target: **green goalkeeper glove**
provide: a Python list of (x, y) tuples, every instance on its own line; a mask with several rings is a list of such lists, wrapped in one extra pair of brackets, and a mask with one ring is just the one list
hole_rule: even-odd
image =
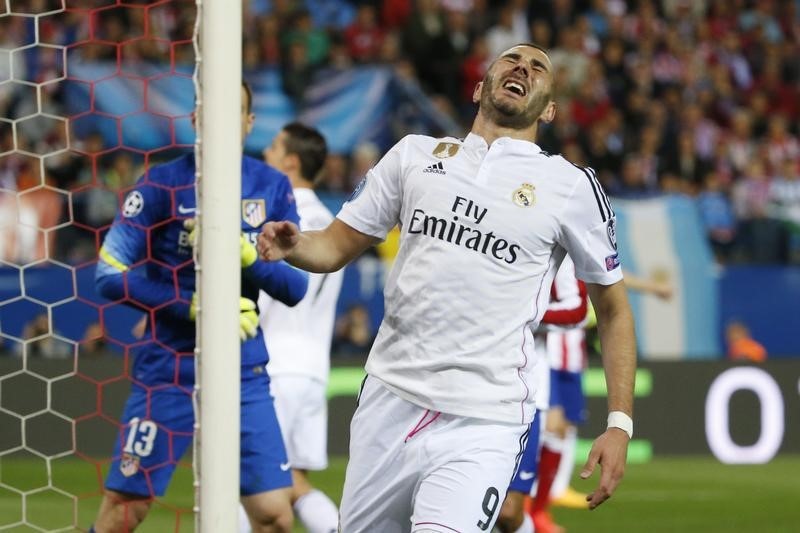
[(244, 234), (240, 234), (240, 244), (241, 266), (243, 269), (253, 265), (258, 258), (258, 253), (255, 247)]
[[(240, 338), (242, 342), (256, 337), (258, 328), (258, 317), (256, 309), (256, 303), (249, 299), (244, 297), (240, 297), (239, 334)], [(197, 293), (193, 293), (191, 304), (190, 303), (189, 316), (192, 321), (196, 320), (197, 306)]]
[[(246, 268), (252, 265), (258, 258), (258, 253), (255, 247), (244, 234), (240, 234), (240, 247), (241, 267)], [(185, 229), (189, 231), (188, 240), (192, 247), (196, 246), (198, 235), (199, 227), (196, 223), (196, 219), (193, 218), (185, 220), (183, 224)]]

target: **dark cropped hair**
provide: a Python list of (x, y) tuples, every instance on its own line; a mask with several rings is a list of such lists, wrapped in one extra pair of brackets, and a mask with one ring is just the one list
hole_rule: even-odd
[(325, 139), (317, 129), (305, 125), (299, 122), (293, 122), (282, 127), (285, 134), (285, 149), (288, 154), (296, 154), (300, 161), (300, 172), (304, 179), (314, 182), (320, 177), (320, 172), (324, 165), (328, 151)]

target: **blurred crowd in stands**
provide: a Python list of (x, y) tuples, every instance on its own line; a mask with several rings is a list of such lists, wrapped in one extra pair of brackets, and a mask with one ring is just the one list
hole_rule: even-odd
[[(451, 115), (466, 131), (475, 112), (470, 95), (494, 56), (512, 45), (530, 41), (548, 47), (555, 71), (558, 118), (540, 130), (542, 148), (594, 169), (612, 197), (642, 199), (664, 194), (679, 194), (694, 197), (715, 253), (720, 263), (800, 263), (800, 0), (435, 0), (253, 0), (245, 6), (243, 57), (245, 69), (275, 68), (281, 71), (284, 91), (301, 106), (305, 93), (327, 69), (350, 69), (373, 64), (389, 65), (397, 75), (420, 84), (440, 112)], [(0, 85), (0, 203), (10, 206), (9, 194), (41, 182), (43, 172), (52, 187), (74, 191), (72, 234), (94, 235), (91, 230), (109, 223), (118, 202), (116, 191), (131, 185), (141, 170), (142, 159), (124, 150), (106, 150), (101, 137), (73, 138), (67, 151), (67, 123), (56, 119), (64, 105), (58, 82), (41, 85)], [(112, 59), (193, 63), (194, 1), (151, 2), (135, 1), (93, 13), (87, 10), (103, 3), (80, 0), (66, 4), (79, 10), (39, 17), (39, 43), (66, 45), (92, 40), (69, 48), (68, 61)], [(39, 82), (57, 79), (64, 68), (57, 50), (41, 46), (18, 50), (33, 41), (31, 17), (0, 16), (0, 82), (11, 78)], [(375, 147), (362, 144), (354, 154), (332, 154), (327, 168), (329, 191), (346, 193), (381, 154)], [(94, 239), (57, 239), (55, 230), (47, 234), (63, 259), (75, 264), (94, 252)], [(17, 12), (45, 13), (50, 0), (14, 1)], [(46, 227), (55, 227), (70, 215), (45, 208)], [(13, 208), (43, 210), (41, 201), (25, 202), (24, 194)], [(39, 101), (49, 115), (11, 122), (28, 116)], [(10, 239), (0, 237), (0, 257), (9, 255)], [(0, 218), (16, 217), (4, 206)], [(150, 39), (138, 39), (146, 25)], [(152, 4), (147, 10), (125, 7)]]

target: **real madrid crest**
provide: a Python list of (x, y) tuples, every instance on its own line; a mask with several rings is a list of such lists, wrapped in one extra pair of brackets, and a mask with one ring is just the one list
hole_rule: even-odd
[(459, 151), (460, 145), (456, 143), (440, 142), (435, 148), (432, 153), (435, 157), (442, 159), (452, 157)]
[(513, 191), (512, 196), (512, 200), (518, 207), (531, 207), (534, 205), (536, 198), (534, 192), (535, 187), (531, 184), (523, 183), (520, 187)]

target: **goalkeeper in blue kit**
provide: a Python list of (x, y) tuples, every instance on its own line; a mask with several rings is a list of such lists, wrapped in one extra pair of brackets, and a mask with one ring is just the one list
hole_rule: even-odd
[[(196, 207), (194, 154), (189, 154), (163, 165), (152, 167), (127, 196), (101, 247), (96, 277), (98, 291), (109, 299), (121, 301), (150, 312), (144, 342), (137, 350), (131, 372), (131, 390), (121, 421), (121, 433), (115, 443), (113, 458), (105, 485), (106, 490), (93, 529), (97, 533), (132, 531), (145, 518), (154, 497), (163, 495), (174, 471), (193, 438), (194, 415), (191, 395), (195, 381), (195, 280), (192, 231)], [(291, 186), (285, 175), (255, 159), (242, 156), (242, 185), (241, 254), (242, 284), (240, 326), (241, 348), (241, 498), (255, 531), (291, 531), (292, 515), (290, 500), (291, 472), (270, 394), (266, 366), (268, 356), (257, 316), (256, 303), (260, 289), (287, 305), (294, 305), (304, 297), (308, 283), (307, 274), (284, 263), (270, 263), (260, 260), (252, 243), (266, 221), (299, 221)], [(243, 137), (252, 129), (251, 96), (248, 86), (243, 85), (242, 104)]]

